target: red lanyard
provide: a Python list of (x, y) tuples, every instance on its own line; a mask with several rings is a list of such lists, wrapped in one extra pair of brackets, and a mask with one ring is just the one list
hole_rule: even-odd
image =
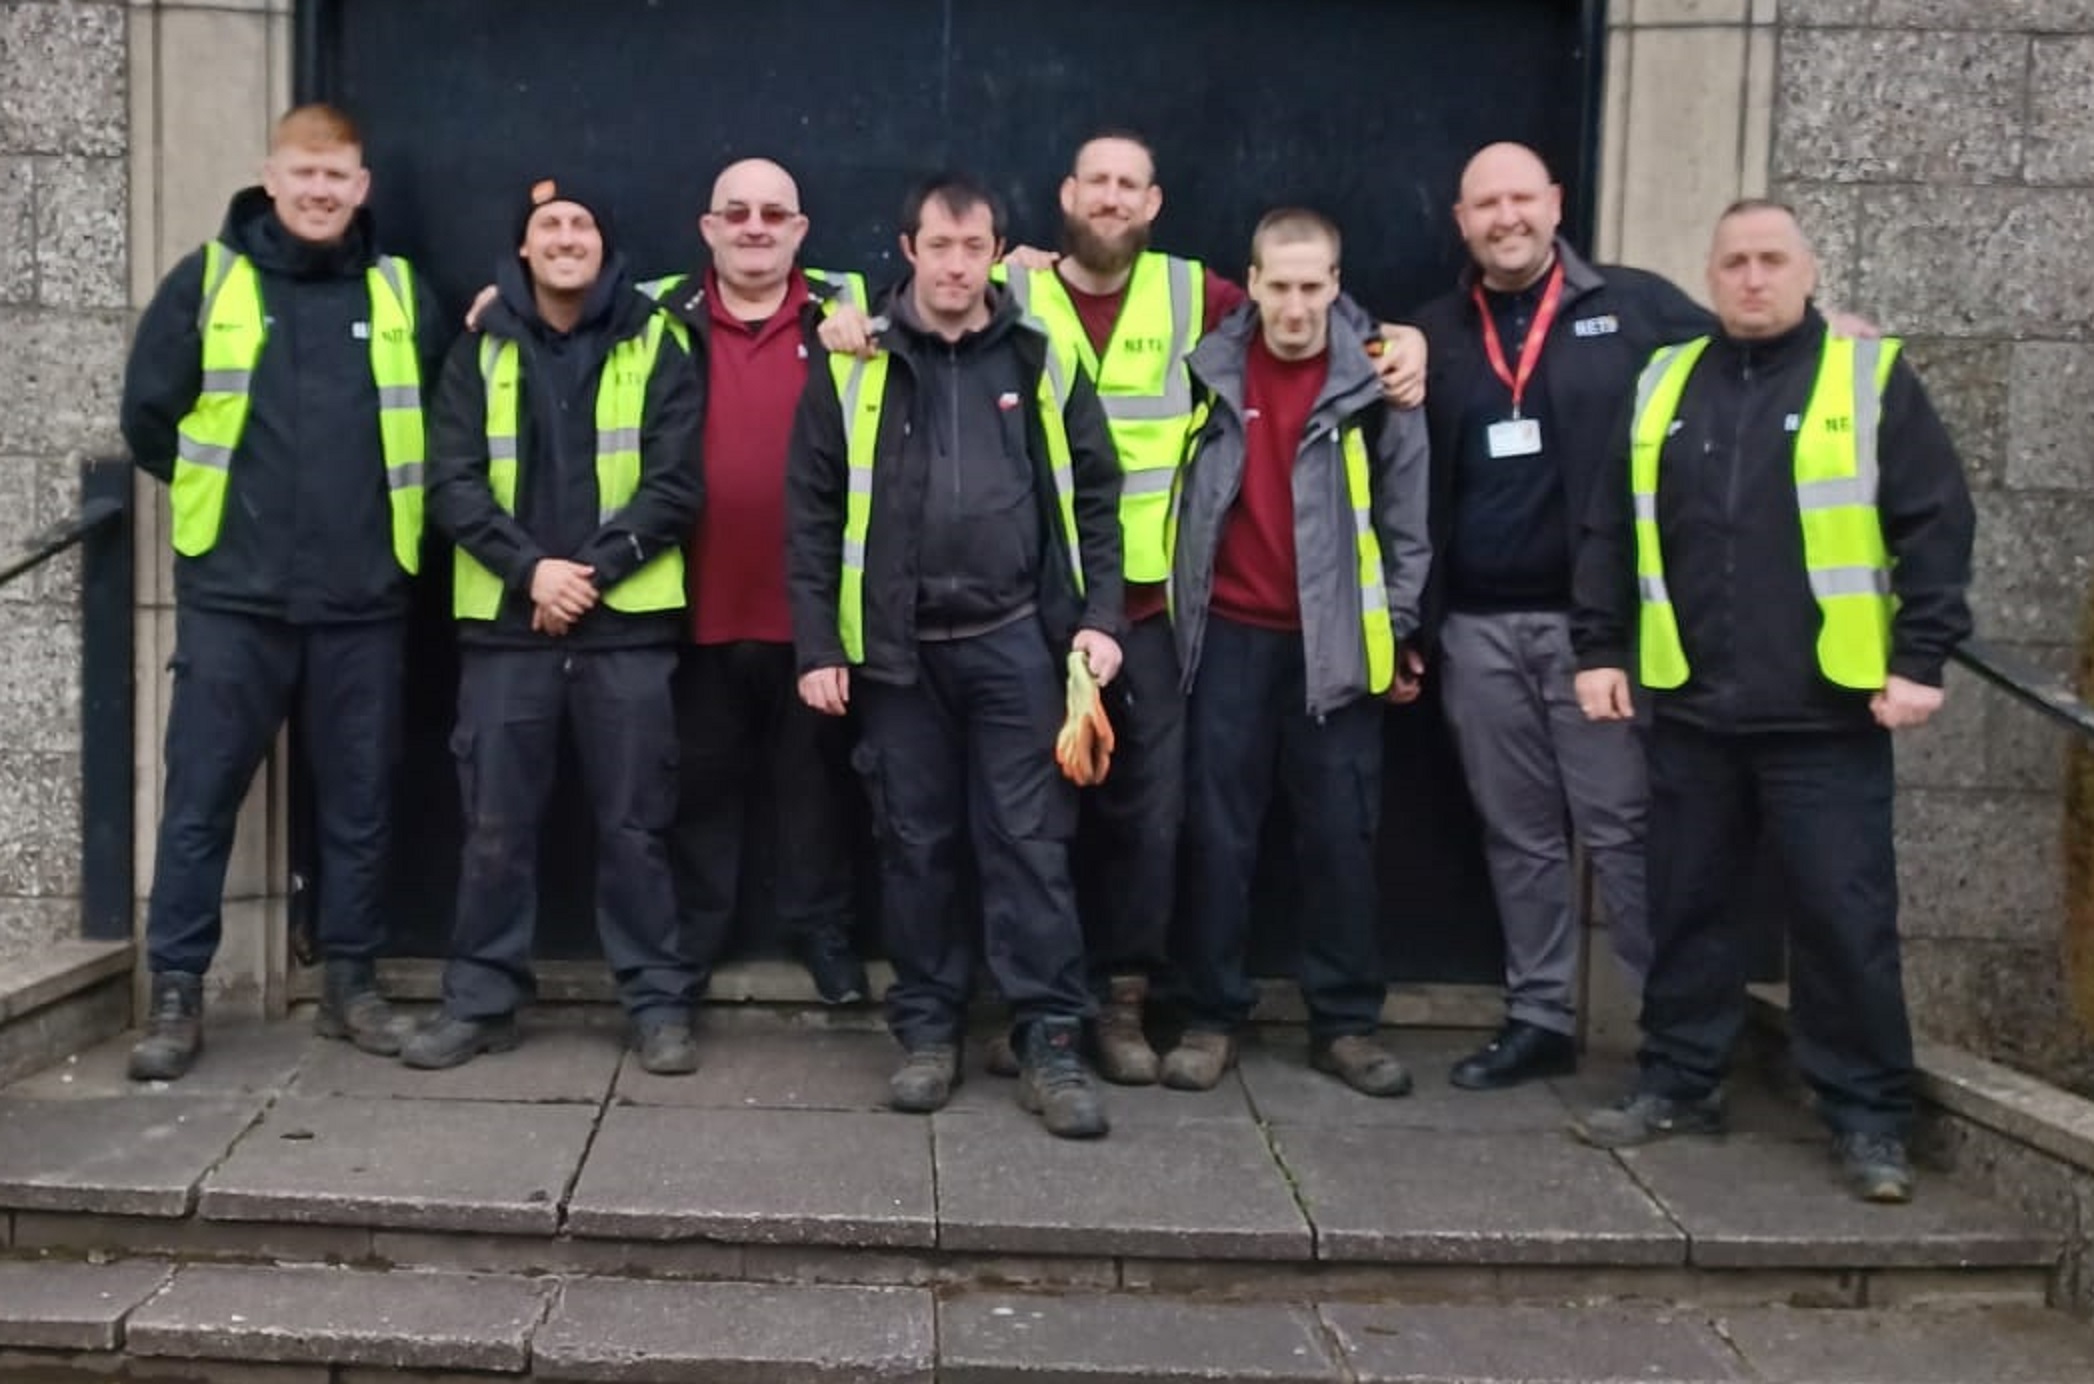
[(1537, 366), (1543, 345), (1560, 305), (1565, 279), (1564, 266), (1559, 258), (1553, 269), (1532, 323), (1526, 333), (1516, 376), (1508, 364), (1496, 324), (1480, 281), (1473, 288), (1473, 297), (1480, 314), (1487, 357), (1496, 375), (1511, 391), (1514, 418), (1518, 418), (1525, 391)]

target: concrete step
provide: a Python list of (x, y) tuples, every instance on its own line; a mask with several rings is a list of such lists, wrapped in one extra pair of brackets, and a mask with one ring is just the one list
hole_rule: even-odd
[(1304, 1068), (1298, 1036), (1255, 1045), (1217, 1091), (1111, 1090), (1112, 1136), (1088, 1145), (1051, 1140), (1012, 1103), (1012, 1086), (973, 1069), (948, 1110), (927, 1120), (881, 1109), (895, 1049), (878, 1033), (760, 1023), (713, 1025), (697, 1076), (659, 1079), (633, 1068), (612, 1029), (537, 1026), (521, 1048), (447, 1073), (416, 1073), (283, 1024), (215, 1028), (196, 1072), (173, 1088), (139, 1088), (123, 1079), (124, 1041), (113, 1042), (0, 1092), (0, 1259), (139, 1259), (883, 1287), (1182, 1293), (1274, 1302), (1536, 1303), (1642, 1299), (1716, 1306), (1800, 1304), (1856, 1308), (1963, 1302), (2041, 1306), (2054, 1297), (2066, 1234), (1923, 1172), (1918, 1202), (1902, 1209), (1865, 1206), (1846, 1196), (1804, 1112), (1762, 1088), (1737, 1092), (1733, 1136), (1610, 1155), (1575, 1144), (1562, 1130), (1571, 1111), (1620, 1090), (1626, 1069), (1596, 1061), (1576, 1078), (1485, 1096), (1453, 1090), (1444, 1071), (1476, 1035), (1406, 1031), (1393, 1040), (1419, 1071), (1418, 1094), (1400, 1101), (1369, 1101)]
[(900, 1287), (648, 1282), (580, 1276), (543, 1277), (317, 1267), (250, 1267), (141, 1261), (115, 1265), (0, 1262), (0, 1380), (201, 1379), (217, 1384), (340, 1384), (376, 1380), (747, 1381), (765, 1384), (1214, 1384), (1386, 1384), (1463, 1380), (1468, 1384), (1612, 1384), (1655, 1380), (1684, 1384), (2083, 1384), (2094, 1375), (2094, 1328), (2043, 1308), (2001, 1307), (1923, 1314), (1902, 1311), (1686, 1308), (1651, 1304), (1509, 1306), (1214, 1301), (1145, 1294), (1013, 1294)]

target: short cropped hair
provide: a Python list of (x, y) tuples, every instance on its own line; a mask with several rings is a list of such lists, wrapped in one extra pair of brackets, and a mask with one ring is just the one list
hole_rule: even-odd
[(273, 129), (271, 150), (287, 146), (316, 149), (347, 147), (361, 148), (363, 140), (353, 120), (337, 107), (324, 103), (311, 103), (295, 107), (280, 118)]
[(1298, 207), (1284, 207), (1267, 212), (1258, 222), (1252, 238), (1251, 263), (1254, 268), (1262, 268), (1264, 248), (1269, 244), (1291, 244), (1320, 239), (1329, 244), (1333, 269), (1340, 264), (1342, 239), (1336, 224), (1329, 218), (1314, 210)]
[(1120, 126), (1105, 126), (1093, 130), (1078, 143), (1072, 156), (1070, 175), (1074, 175), (1076, 162), (1083, 150), (1093, 143), (1104, 141), (1126, 142), (1134, 145), (1142, 151), (1151, 165), (1151, 182), (1155, 179), (1157, 161), (1154, 147), (1146, 136), (1130, 127)]
[(962, 218), (983, 205), (990, 209), (994, 236), (1000, 242), (1006, 234), (1006, 213), (1002, 200), (982, 181), (965, 172), (945, 171), (925, 179), (913, 187), (904, 201), (900, 219), (901, 232), (912, 240), (920, 230), (923, 208), (927, 202), (935, 200), (953, 217)]

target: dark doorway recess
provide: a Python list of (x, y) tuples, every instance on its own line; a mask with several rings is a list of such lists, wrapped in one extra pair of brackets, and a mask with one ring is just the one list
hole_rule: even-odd
[[(1448, 214), (1460, 165), (1477, 145), (1511, 137), (1539, 147), (1568, 186), (1572, 239), (1589, 236), (1604, 18), (1598, 0), (1059, 0), (1050, 13), (958, 0), (795, 0), (733, 8), (692, 0), (352, 0), (307, 0), (298, 8), (299, 94), (344, 104), (365, 128), (377, 219), (386, 246), (416, 259), (454, 310), (506, 254), (519, 191), (531, 178), (581, 168), (615, 192), (622, 245), (643, 274), (689, 267), (700, 253), (694, 224), (718, 167), (745, 154), (776, 156), (797, 174), (812, 223), (806, 262), (892, 277), (898, 267), (894, 215), (909, 180), (942, 165), (975, 170), (1009, 198), (1014, 239), (1052, 245), (1058, 230), (1057, 186), (1076, 143), (1100, 126), (1132, 126), (1155, 144), (1166, 202), (1155, 243), (1240, 275), (1252, 222), (1271, 205), (1302, 202), (1333, 214), (1345, 232), (1344, 284), (1376, 313), (1395, 317), (1448, 285), (1462, 260)], [(1435, 701), (1390, 714), (1382, 859), (1387, 964), (1393, 980), (1492, 981), (1500, 949), (1472, 812)], [(402, 951), (441, 955), (453, 905), (458, 835), (448, 736), (455, 673), (440, 575), (418, 610), (393, 918)], [(550, 825), (539, 949), (552, 958), (594, 955), (586, 832), (577, 816)], [(1260, 883), (1260, 968), (1288, 970), (1290, 881), (1275, 868)], [(770, 926), (759, 888), (742, 928), (746, 950), (768, 950)]]

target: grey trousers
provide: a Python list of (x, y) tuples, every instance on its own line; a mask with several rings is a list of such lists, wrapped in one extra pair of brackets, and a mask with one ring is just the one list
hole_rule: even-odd
[(1574, 695), (1575, 664), (1565, 615), (1556, 611), (1448, 615), (1441, 631), (1439, 653), (1443, 703), (1484, 830), (1486, 854), (1505, 938), (1508, 1018), (1563, 1033), (1574, 1032), (1579, 944), (1571, 845), (1573, 829), (1591, 859), (1618, 959), (1640, 983), (1649, 963), (1644, 844), (1647, 786), (1641, 726), (1633, 722), (1588, 722)]

